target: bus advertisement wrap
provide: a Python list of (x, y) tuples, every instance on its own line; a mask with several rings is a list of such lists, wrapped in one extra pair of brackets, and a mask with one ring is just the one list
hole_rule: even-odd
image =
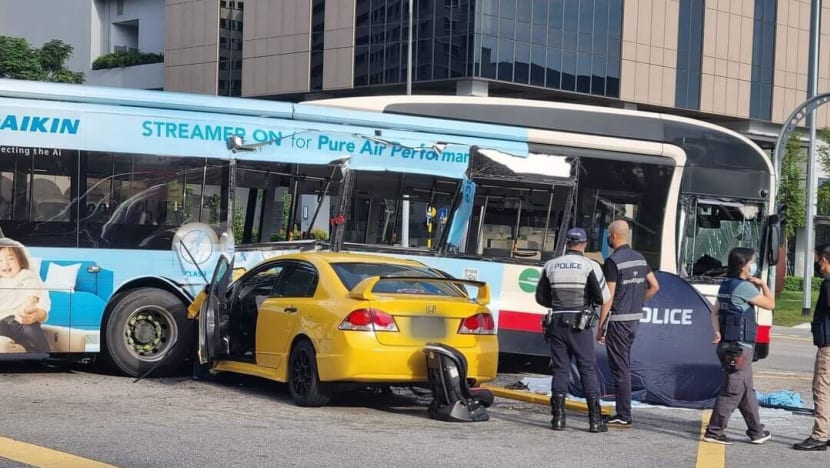
[(234, 157), (246, 160), (325, 165), (338, 158), (350, 156), (352, 168), (357, 170), (406, 172), (462, 178), (469, 165), (469, 146), (490, 144), (519, 157), (528, 155), (527, 145), (523, 143), (453, 137), (452, 145), (446, 143), (447, 136), (390, 130), (378, 135), (372, 128), (317, 125), (313, 128), (304, 127), (298, 121), (245, 117), (234, 118), (232, 126), (226, 117), (208, 114), (199, 119), (176, 111), (160, 110), (144, 114), (134, 110), (128, 113), (117, 107), (106, 113), (100, 111), (78, 112), (53, 104), (32, 108), (21, 107), (12, 100), (0, 99), (4, 112), (0, 117), (0, 135), (13, 132), (17, 146), (68, 148), (101, 151), (121, 151), (128, 147), (132, 153), (173, 155), (191, 157), (222, 153), (229, 155), (225, 147), (229, 136), (239, 136), (248, 143), (268, 143), (257, 151), (239, 153)]

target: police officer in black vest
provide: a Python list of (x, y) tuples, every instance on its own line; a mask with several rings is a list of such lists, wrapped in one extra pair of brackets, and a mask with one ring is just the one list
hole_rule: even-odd
[(632, 427), (630, 358), (631, 350), (643, 312), (644, 301), (655, 295), (659, 289), (659, 285), (642, 254), (632, 249), (629, 244), (630, 230), (628, 222), (622, 218), (609, 224), (607, 243), (614, 251), (604, 263), (603, 269), (610, 293), (613, 299), (610, 308), (604, 308), (601, 314), (597, 334), (597, 341), (606, 344), (609, 367), (614, 377), (616, 412), (606, 423), (611, 427)]
[(729, 445), (734, 443), (724, 433), (734, 409), (739, 409), (748, 429), (746, 433), (752, 444), (762, 444), (772, 437), (760, 421), (759, 405), (753, 382), (752, 363), (757, 332), (756, 312), (753, 306), (773, 310), (775, 306), (774, 295), (763, 281), (756, 277), (757, 267), (754, 249), (737, 247), (730, 250), (726, 279), (721, 283), (711, 316), (714, 338), (713, 342), (717, 344), (716, 352), (723, 365), (724, 377), (723, 385), (715, 403), (703, 440), (707, 442)]
[(550, 342), (552, 362), (551, 405), (553, 417), (551, 423), (553, 430), (565, 430), (565, 399), (568, 389), (570, 357), (574, 355), (581, 380), (582, 388), (587, 400), (590, 432), (607, 432), (607, 427), (602, 418), (599, 399), (600, 393), (596, 368), (596, 356), (592, 326), (597, 319), (596, 308), (610, 301), (611, 297), (599, 264), (583, 255), (588, 240), (586, 232), (580, 228), (572, 228), (566, 233), (567, 251), (563, 256), (552, 259), (545, 264), (536, 290), (536, 302), (551, 309), (543, 321), (544, 337)]

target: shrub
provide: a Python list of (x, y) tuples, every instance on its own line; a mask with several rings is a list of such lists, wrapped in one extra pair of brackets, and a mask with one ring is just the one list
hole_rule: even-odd
[(329, 234), (325, 231), (321, 229), (313, 229), (310, 233), (309, 237), (317, 240), (324, 241), (328, 240), (329, 236)]
[[(784, 278), (784, 290), (791, 291), (803, 291), (803, 278), (799, 277), (788, 276)], [(818, 289), (823, 279), (818, 277), (813, 277), (811, 282), (812, 289)]]
[(133, 50), (128, 51), (117, 51), (113, 53), (103, 55), (94, 60), (92, 67), (93, 70), (106, 69), (164, 62), (163, 61), (163, 54), (151, 53), (144, 53)]

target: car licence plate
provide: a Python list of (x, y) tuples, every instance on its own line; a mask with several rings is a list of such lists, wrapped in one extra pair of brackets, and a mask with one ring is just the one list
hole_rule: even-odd
[(445, 319), (440, 317), (421, 317), (417, 316), (412, 318), (411, 323), (412, 330), (411, 331), (413, 337), (424, 338), (433, 338), (444, 337), (446, 334), (446, 326)]

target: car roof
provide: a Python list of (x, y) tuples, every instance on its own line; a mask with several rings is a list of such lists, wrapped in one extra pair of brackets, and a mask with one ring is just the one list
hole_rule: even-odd
[(342, 263), (368, 263), (391, 264), (421, 267), (426, 267), (426, 265), (415, 260), (389, 256), (346, 252), (301, 252), (271, 257), (265, 260), (266, 262), (277, 260), (303, 260), (308, 261), (313, 259), (317, 259), (331, 264)]

